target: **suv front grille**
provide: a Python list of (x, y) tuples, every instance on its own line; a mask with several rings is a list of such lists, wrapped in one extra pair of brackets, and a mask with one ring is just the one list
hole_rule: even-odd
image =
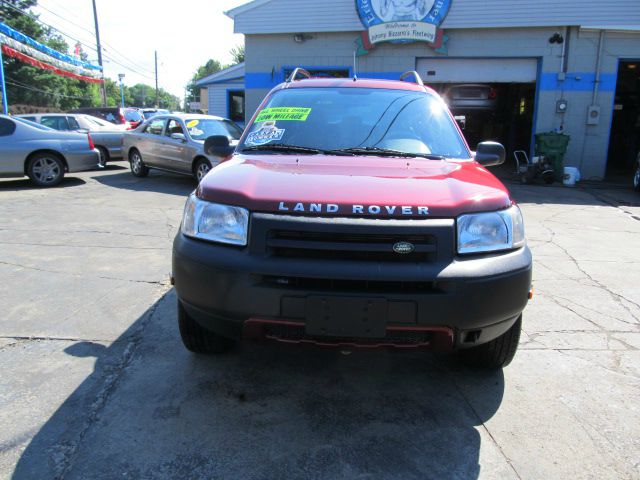
[[(287, 268), (277, 274), (285, 274), (296, 260), (309, 260), (316, 261), (320, 269), (333, 262), (358, 262), (373, 265), (383, 262), (387, 264), (417, 268), (423, 265), (447, 265), (453, 260), (455, 245), (454, 219), (371, 219), (342, 217), (338, 218), (313, 217), (259, 213), (255, 213), (251, 216), (248, 247), (249, 254), (253, 256), (287, 260)], [(399, 242), (409, 242), (415, 247), (411, 253), (396, 253), (393, 246)]]
[[(395, 262), (429, 262), (435, 258), (437, 251), (437, 240), (434, 235), (426, 234), (388, 234), (371, 232), (367, 233), (336, 232), (324, 231), (270, 230), (267, 235), (266, 245), (270, 254), (277, 257), (334, 260), (376, 261)], [(401, 254), (394, 252), (393, 247), (398, 242), (409, 242), (415, 247), (411, 253)]]

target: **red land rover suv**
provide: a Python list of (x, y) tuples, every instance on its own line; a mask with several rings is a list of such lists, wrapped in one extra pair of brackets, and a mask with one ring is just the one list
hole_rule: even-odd
[(262, 102), (235, 149), (229, 146), (227, 137), (208, 137), (205, 148), (211, 154), (229, 158), (210, 171), (187, 201), (180, 232), (176, 235), (173, 251), (173, 279), (178, 295), (178, 321), (185, 347), (199, 353), (224, 352), (240, 339), (259, 338), (294, 344), (307, 343), (345, 348), (369, 347), (430, 348), (460, 351), (472, 364), (496, 369), (508, 365), (516, 351), (521, 329), (522, 312), (530, 296), (532, 257), (525, 240), (522, 214), (504, 186), (485, 167), (502, 163), (506, 154), (500, 143), (482, 142), (471, 152), (443, 100), (412, 71), (402, 76), (410, 81), (354, 79), (314, 79), (298, 68), (288, 81), (274, 88)]

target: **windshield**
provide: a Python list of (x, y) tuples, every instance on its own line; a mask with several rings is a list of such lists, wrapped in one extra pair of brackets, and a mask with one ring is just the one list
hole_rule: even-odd
[(296, 88), (278, 91), (270, 98), (253, 123), (240, 149), (257, 150), (269, 149), (273, 145), (290, 145), (321, 150), (323, 152), (348, 149), (377, 151), (386, 150), (400, 153), (458, 158), (469, 158), (469, 152), (443, 102), (436, 96), (415, 91), (359, 88)]
[(49, 131), (53, 131), (55, 130), (51, 128), (23, 118), (15, 117), (11, 117), (15, 120), (17, 120), (32, 127), (36, 128), (40, 130)]
[(126, 110), (125, 113), (125, 119), (130, 122), (139, 122), (143, 121), (143, 117), (141, 113), (139, 111), (135, 110)]
[(242, 134), (242, 130), (232, 122), (227, 120), (204, 119), (198, 118), (200, 119), (186, 119), (184, 123), (191, 138), (195, 140), (204, 140), (210, 136), (218, 135), (219, 136), (227, 136), (231, 140), (238, 140)]

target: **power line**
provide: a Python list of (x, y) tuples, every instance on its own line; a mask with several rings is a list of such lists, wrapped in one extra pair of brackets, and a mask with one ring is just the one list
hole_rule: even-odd
[[(103, 41), (102, 44), (107, 47), (109, 52), (120, 57), (119, 60), (129, 63), (139, 69), (152, 74), (154, 73), (152, 69), (136, 63), (132, 61), (124, 54), (108, 43)], [(93, 36), (95, 33), (72, 21), (57, 14), (44, 6), (39, 2), (37, 6), (62, 19), (75, 26), (89, 32)], [(52, 2), (53, 8), (59, 9), (65, 12), (70, 16), (81, 21), (83, 20), (79, 17), (60, 5)]]
[(95, 47), (91, 47), (91, 46), (77, 40), (76, 37), (71, 36), (65, 33), (51, 25), (41, 20), (30, 12), (27, 12), (17, 8), (12, 5), (8, 3), (2, 3), (1, 5), (9, 8), (21, 14), (26, 16), (39, 23), (51, 29), (61, 35), (69, 39), (76, 41), (82, 45), (86, 47), (95, 51)]
[[(45, 26), (50, 28), (61, 35), (79, 43), (83, 46), (93, 51), (97, 52), (96, 47), (93, 47), (79, 40), (78, 38), (65, 33), (52, 25), (41, 20), (37, 17), (29, 12), (18, 9), (10, 4), (4, 3), (3, 5), (8, 7), (20, 13)], [(135, 68), (126, 65), (109, 55), (103, 55), (108, 60), (131, 72), (150, 80), (154, 79), (153, 75), (146, 74), (139, 71)], [(136, 63), (136, 67), (138, 67)]]
[(64, 17), (45, 7), (40, 3), (38, 3), (36, 8), (40, 8), (59, 18), (68, 23), (84, 31), (90, 33), (88, 34), (94, 35), (94, 32)]

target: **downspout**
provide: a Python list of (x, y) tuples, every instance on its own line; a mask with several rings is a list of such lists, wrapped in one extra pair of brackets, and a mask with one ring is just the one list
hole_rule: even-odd
[[(560, 70), (557, 78), (560, 85), (560, 100), (565, 99), (565, 87), (566, 75), (568, 68), (568, 60), (567, 58), (568, 54), (571, 31), (569, 26), (565, 26), (563, 39), (562, 46), (561, 61)], [(560, 125), (559, 130), (562, 134), (564, 130), (564, 125), (565, 113), (561, 113), (563, 114), (559, 114), (560, 121)]]
[(601, 61), (604, 39), (605, 34), (605, 30), (600, 30), (598, 48), (596, 64), (596, 73), (593, 91), (592, 105), (596, 105), (599, 89), (600, 80), (601, 72)]
[[(595, 106), (597, 101), (599, 90), (600, 79), (601, 75), (601, 61), (604, 39), (605, 34), (605, 30), (600, 30), (599, 36), (598, 47), (596, 62), (596, 68), (594, 84), (593, 90), (592, 101), (591, 105)], [(579, 167), (580, 171), (582, 171), (585, 150), (586, 150), (587, 137), (587, 126), (585, 126), (585, 134), (583, 138), (583, 142), (582, 151), (580, 158)]]
[[(560, 73), (566, 74), (567, 70), (567, 54), (568, 44), (570, 40), (569, 35), (570, 37), (570, 27), (566, 26), (564, 34), (564, 40), (562, 44), (561, 63)], [(564, 78), (561, 79), (564, 80)]]

